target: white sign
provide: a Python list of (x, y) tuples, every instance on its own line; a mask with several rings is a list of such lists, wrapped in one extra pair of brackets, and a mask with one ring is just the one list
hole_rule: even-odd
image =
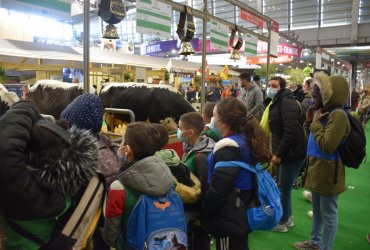
[(245, 34), (245, 36), (244, 40), (245, 44), (244, 51), (246, 56), (251, 57), (256, 57), (257, 53), (257, 50), (258, 38), (254, 36), (249, 34)]
[(322, 58), (326, 60), (330, 60), (330, 56), (328, 54), (324, 53), (322, 53)]
[(322, 60), (321, 53), (316, 52), (316, 69), (321, 69), (322, 68), (321, 63), (322, 65)]
[(271, 30), (270, 47), (270, 55), (274, 57), (278, 57), (278, 53), (279, 37), (279, 33), (276, 32)]
[[(84, 10), (84, 0), (72, 0), (71, 3), (71, 16), (80, 15), (78, 14), (83, 14)], [(96, 10), (97, 8), (97, 1), (95, 0), (90, 0), (90, 11)]]
[(167, 38), (171, 37), (171, 22), (172, 10), (171, 6), (155, 0), (137, 0), (137, 5), (136, 32), (146, 34), (154, 35)]
[(228, 26), (218, 22), (212, 20), (211, 23), (211, 29), (210, 33), (211, 47), (223, 51), (228, 51), (228, 40), (229, 28)]

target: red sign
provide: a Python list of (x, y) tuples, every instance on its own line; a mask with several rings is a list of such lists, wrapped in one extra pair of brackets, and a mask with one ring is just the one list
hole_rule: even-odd
[(293, 56), (298, 57), (300, 58), (301, 54), (302, 48), (300, 48), (296, 46), (288, 44), (282, 43), (278, 45), (278, 53), (281, 54)]
[(263, 19), (254, 15), (247, 11), (241, 9), (240, 14), (240, 18), (246, 21), (254, 24), (258, 27), (263, 28)]
[[(302, 48), (300, 48), (296, 46), (289, 44), (282, 43), (278, 44), (278, 54), (281, 55), (287, 55), (296, 57), (300, 58), (301, 56)], [(267, 54), (268, 46), (267, 48), (267, 43), (259, 40), (258, 42), (257, 49), (257, 53), (260, 54)]]
[(272, 22), (271, 30), (275, 32), (279, 33), (279, 24), (275, 21)]
[[(273, 64), (288, 63), (293, 61), (293, 57), (288, 55), (284, 55), (276, 58), (270, 57), (270, 63)], [(267, 57), (261, 57), (253, 58), (247, 57), (246, 59), (246, 63), (249, 64), (267, 64)]]

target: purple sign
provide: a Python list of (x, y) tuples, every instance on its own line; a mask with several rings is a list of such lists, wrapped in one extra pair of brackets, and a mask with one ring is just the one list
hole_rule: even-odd
[[(163, 41), (151, 44), (146, 45), (145, 48), (144, 55), (155, 55), (161, 53), (169, 52), (173, 50), (178, 50), (181, 48), (177, 47), (178, 41), (179, 40), (170, 40), (168, 41)], [(195, 38), (191, 40), (191, 44), (192, 44), (194, 50), (197, 50), (199, 42), (199, 38)]]

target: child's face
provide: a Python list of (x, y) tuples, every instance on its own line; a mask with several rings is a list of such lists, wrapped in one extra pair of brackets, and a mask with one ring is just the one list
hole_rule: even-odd
[(126, 157), (128, 162), (130, 162), (134, 160), (135, 159), (134, 156), (132, 149), (129, 145), (125, 145), (123, 140), (118, 150), (118, 154), (119, 156)]

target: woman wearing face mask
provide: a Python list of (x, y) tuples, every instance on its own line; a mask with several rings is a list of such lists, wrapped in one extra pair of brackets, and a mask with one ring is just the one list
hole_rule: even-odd
[(304, 130), (300, 121), (301, 113), (300, 108), (297, 103), (293, 94), (290, 90), (286, 89), (286, 81), (281, 77), (274, 77), (269, 80), (266, 93), (272, 100), (269, 110), (269, 114), (268, 119), (271, 132), (272, 147), (271, 149), (273, 156), (270, 163), (279, 166), (278, 171), (278, 184), (280, 191), (282, 207), (283, 207), (283, 215), (279, 224), (272, 230), (279, 232), (288, 232), (287, 226), (293, 226), (291, 198), (291, 191), (295, 180), (305, 160), (306, 154), (307, 143)]

